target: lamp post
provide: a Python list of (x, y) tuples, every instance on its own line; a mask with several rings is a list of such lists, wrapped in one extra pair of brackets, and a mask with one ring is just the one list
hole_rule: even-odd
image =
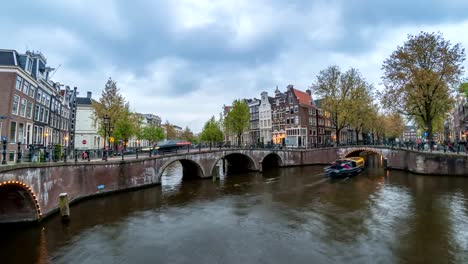
[(67, 162), (68, 146), (68, 136), (65, 136), (64, 138), (65, 142), (64, 151), (64, 162)]
[(6, 159), (6, 147), (7, 141), (6, 137), (2, 137), (3, 149), (3, 153), (2, 151), (3, 157), (2, 164), (7, 164)]
[(136, 150), (136, 159), (138, 159), (139, 145), (139, 144), (140, 143), (138, 139), (136, 142), (137, 143)]
[[(111, 152), (111, 157), (113, 153), (113, 144), (111, 146), (111, 136), (113, 132), (114, 128), (114, 127), (115, 126), (111, 125), (110, 124), (108, 132), (109, 134), (108, 133), (109, 147), (109, 151), (111, 151), (110, 154)], [(113, 139), (112, 140), (112, 144), (113, 142), (114, 143)]]
[(21, 142), (16, 143), (18, 144), (17, 154), (17, 158), (16, 163), (20, 163), (21, 161), (22, 156), (21, 149)]
[(104, 125), (104, 134), (103, 151), (103, 160), (107, 161), (107, 155), (106, 144), (107, 130), (108, 127), (110, 122), (110, 117), (106, 114), (103, 119)]

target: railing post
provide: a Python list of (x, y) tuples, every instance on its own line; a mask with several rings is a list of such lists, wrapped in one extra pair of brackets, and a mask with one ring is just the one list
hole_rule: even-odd
[(74, 153), (75, 163), (79, 162), (78, 161), (77, 155), (77, 151), (75, 148)]
[(22, 156), (21, 153), (21, 142), (18, 142), (17, 158), (16, 163), (20, 163), (21, 161)]

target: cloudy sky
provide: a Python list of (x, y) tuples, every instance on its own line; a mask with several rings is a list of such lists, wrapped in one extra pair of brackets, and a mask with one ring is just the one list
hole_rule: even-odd
[(0, 17), (1, 47), (23, 52), (27, 49), (41, 51), (48, 59), (48, 64), (53, 67), (60, 67), (53, 77), (55, 81), (78, 87), (82, 97), (90, 90), (97, 99), (109, 76), (115, 79), (121, 91), (130, 102), (132, 110), (145, 113), (154, 113), (180, 126), (188, 126), (198, 133), (209, 116), (220, 113), (223, 104), (230, 104), (235, 98), (259, 97), (260, 91), (268, 91), (271, 95), (277, 85), (283, 90), (289, 83), (304, 91), (312, 83), (320, 70), (334, 63), (344, 69), (356, 66), (369, 81), (379, 87), (382, 61), (411, 34), (421, 31), (440, 32), (450, 41), (468, 47), (468, 0), (402, 0), (384, 1), (364, 0), (342, 1), (271, 0), (143, 0), (139, 1), (109, 0), (50, 0), (32, 1), (7, 1), (2, 4), (2, 13)]

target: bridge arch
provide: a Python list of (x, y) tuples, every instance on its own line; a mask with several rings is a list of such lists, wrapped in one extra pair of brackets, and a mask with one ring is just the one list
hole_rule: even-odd
[(197, 162), (193, 160), (185, 158), (182, 158), (178, 159), (174, 159), (170, 160), (165, 163), (160, 167), (158, 175), (158, 179), (161, 180), (162, 175), (165, 169), (171, 164), (177, 161), (181, 163), (183, 171), (182, 179), (187, 179), (204, 178), (206, 174), (204, 168)]
[(269, 153), (263, 158), (261, 163), (262, 165), (262, 171), (266, 169), (273, 168), (281, 167), (283, 163), (281, 156), (274, 152), (270, 152), (272, 153)]
[(20, 181), (5, 181), (0, 183), (0, 222), (21, 222), (39, 220), (42, 216), (41, 209), (37, 198), (30, 186)]
[(362, 147), (360, 148), (353, 148), (346, 150), (346, 151), (343, 156), (344, 157), (351, 157), (352, 154), (364, 152), (370, 152), (378, 155), (383, 158), (386, 158), (384, 154), (379, 150), (374, 148), (370, 148)]
[(223, 155), (215, 160), (210, 169), (210, 173), (214, 173), (213, 172), (219, 161), (223, 159), (223, 158), (227, 160), (230, 165), (235, 168), (240, 171), (243, 170), (250, 170), (257, 171), (259, 170), (258, 165), (255, 159), (250, 155), (246, 153), (238, 152), (233, 152), (229, 153), (223, 153)]

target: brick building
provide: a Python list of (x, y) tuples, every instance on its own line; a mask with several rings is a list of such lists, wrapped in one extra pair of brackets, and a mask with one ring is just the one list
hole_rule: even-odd
[(70, 136), (70, 130), (73, 120), (70, 114), (73, 106), (72, 99), (76, 90), (65, 89), (61, 90), (61, 85), (50, 80), (49, 76), (54, 69), (46, 66), (47, 61), (41, 53), (33, 52), (28, 52), (21, 54), (14, 50), (0, 50), (0, 136), (7, 141), (7, 161), (16, 161), (18, 146), (22, 153), (34, 146), (39, 150), (51, 152), (51, 158), (56, 144), (65, 145)]

